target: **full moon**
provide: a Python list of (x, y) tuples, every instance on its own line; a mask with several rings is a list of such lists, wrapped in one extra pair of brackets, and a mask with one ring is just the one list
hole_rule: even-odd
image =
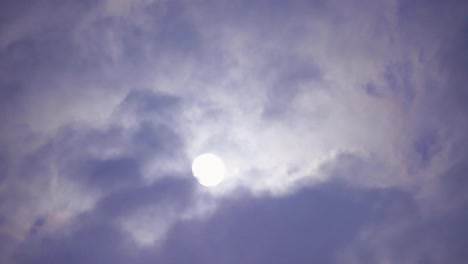
[(205, 153), (195, 158), (192, 164), (192, 171), (194, 176), (200, 184), (206, 186), (210, 187), (218, 185), (224, 178), (225, 171), (225, 167), (223, 161), (217, 156), (213, 154), (209, 153)]

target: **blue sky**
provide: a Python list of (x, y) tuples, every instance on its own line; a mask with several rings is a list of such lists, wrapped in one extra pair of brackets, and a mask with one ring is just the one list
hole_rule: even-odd
[[(25, 1), (3, 1), (0, 5), (0, 263), (414, 263), (466, 263), (468, 208), (468, 144), (467, 131), (468, 5), (460, 1), (339, 1), (335, 0), (251, 1), (172, 0), (70, 1), (45, 0), (32, 3)], [(220, 185), (210, 188), (199, 185), (191, 173), (191, 161), (198, 155), (208, 152), (215, 153), (226, 163), (226, 178)]]

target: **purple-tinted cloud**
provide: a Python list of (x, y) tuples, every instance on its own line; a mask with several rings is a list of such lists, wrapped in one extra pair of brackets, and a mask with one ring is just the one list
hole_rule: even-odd
[[(461, 1), (308, 1), (304, 0), (284, 1), (136, 0), (64, 1), (48, 0), (33, 4), (22, 1), (5, 1), (0, 4), (0, 263), (182, 263), (186, 262), (203, 263), (466, 263), (468, 256), (464, 253), (467, 200), (467, 105), (467, 5)], [(224, 183), (210, 189), (199, 186), (191, 175), (190, 164), (194, 157), (205, 152), (215, 152), (226, 163), (227, 173)]]

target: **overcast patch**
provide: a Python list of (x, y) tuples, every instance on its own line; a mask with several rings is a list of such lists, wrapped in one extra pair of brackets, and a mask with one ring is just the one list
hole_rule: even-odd
[[(332, 262), (373, 263), (464, 262), (462, 231), (467, 201), (464, 175), (467, 153), (466, 97), (467, 40), (466, 5), (460, 1), (429, 2), (377, 1), (163, 1), (65, 1), (47, 0), (35, 5), (11, 0), (0, 4), (0, 228), (0, 263), (52, 263), (71, 259), (77, 263), (123, 263), (172, 262), (217, 263)], [(208, 151), (222, 158), (227, 170), (225, 180), (215, 188), (204, 188), (191, 176), (190, 165), (195, 157)]]

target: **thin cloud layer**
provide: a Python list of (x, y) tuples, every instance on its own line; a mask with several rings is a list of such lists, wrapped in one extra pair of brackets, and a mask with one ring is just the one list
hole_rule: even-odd
[[(18, 1), (1, 3), (0, 55), (0, 262), (5, 263), (130, 263), (164, 262), (227, 263), (323, 262), (332, 263), (448, 263), (461, 263), (467, 260), (460, 232), (466, 219), (466, 160), (467, 62), (466, 5), (460, 1), (431, 2), (375, 1), (152, 1), (47, 1), (32, 5)], [(209, 151), (223, 158), (227, 168), (226, 180), (216, 188), (208, 189), (198, 185), (191, 175), (190, 164), (194, 157)]]

